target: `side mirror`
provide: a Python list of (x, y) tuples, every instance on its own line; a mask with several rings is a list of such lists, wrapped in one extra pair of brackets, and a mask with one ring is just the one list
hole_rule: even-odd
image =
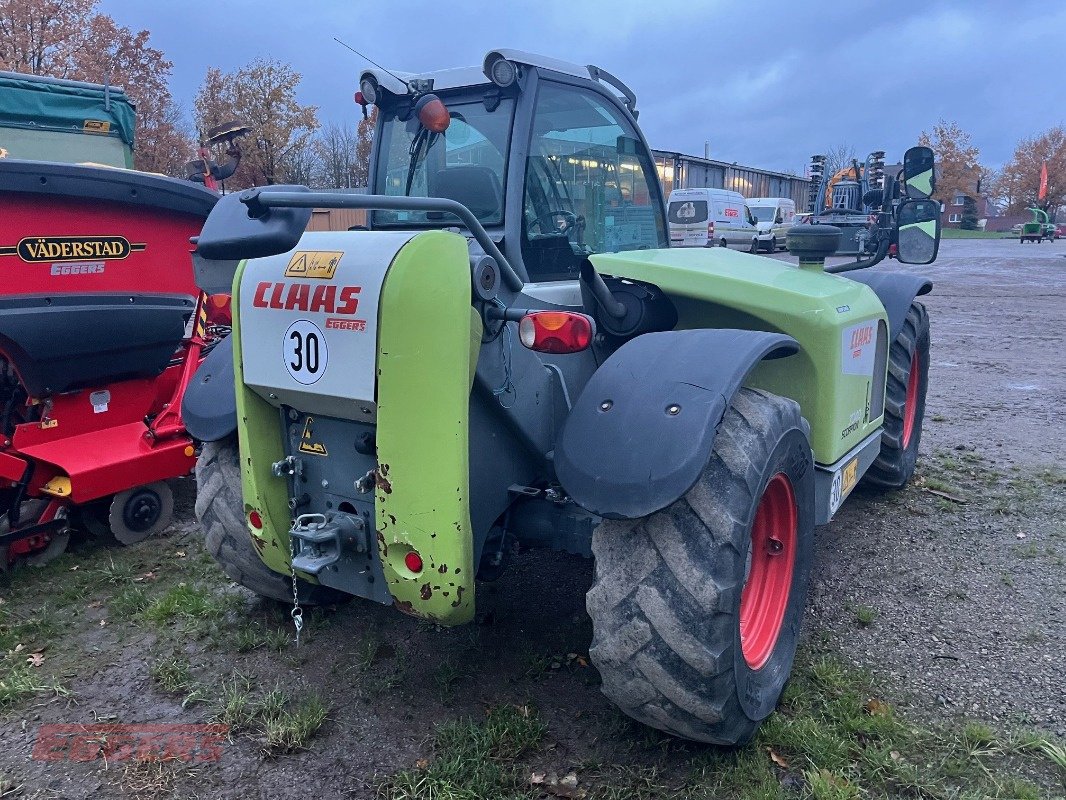
[(915, 146), (906, 151), (903, 164), (903, 176), (906, 199), (924, 200), (931, 197), (935, 190), (936, 184), (934, 170), (934, 154), (931, 148), (922, 146)]
[(908, 199), (901, 203), (897, 211), (897, 259), (903, 264), (928, 264), (936, 260), (941, 234), (941, 215), (939, 202), (930, 199), (918, 200)]
[[(245, 192), (223, 195), (212, 209), (197, 240), (197, 253), (202, 259), (228, 261), (269, 256), (290, 251), (297, 245), (311, 218), (311, 208), (254, 208), (242, 202)], [(311, 192), (307, 187), (277, 185), (261, 191)]]

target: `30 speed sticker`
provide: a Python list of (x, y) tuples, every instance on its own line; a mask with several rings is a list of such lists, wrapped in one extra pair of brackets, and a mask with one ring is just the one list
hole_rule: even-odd
[(309, 385), (316, 383), (325, 372), (328, 361), (328, 352), (325, 337), (321, 329), (314, 323), (308, 320), (301, 319), (292, 323), (285, 331), (283, 342), (283, 356), (286, 369), (291, 377), (300, 384)]

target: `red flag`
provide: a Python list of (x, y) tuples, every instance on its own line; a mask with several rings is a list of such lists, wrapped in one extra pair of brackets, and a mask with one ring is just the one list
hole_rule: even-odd
[(1038, 196), (1038, 200), (1046, 200), (1048, 189), (1048, 175), (1046, 162), (1043, 162), (1040, 177)]

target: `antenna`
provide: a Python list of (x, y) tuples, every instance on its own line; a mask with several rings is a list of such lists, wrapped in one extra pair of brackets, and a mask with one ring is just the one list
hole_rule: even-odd
[(336, 37), (333, 37), (334, 40), (357, 55), (401, 82), (409, 89), (410, 89), (408, 82), (370, 58)]

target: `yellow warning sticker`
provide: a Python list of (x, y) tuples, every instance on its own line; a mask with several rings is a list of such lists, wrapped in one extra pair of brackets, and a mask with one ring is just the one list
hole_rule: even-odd
[(327, 449), (323, 443), (314, 441), (314, 436), (312, 431), (313, 421), (313, 417), (307, 417), (303, 430), (299, 447), (299, 451), (305, 453), (323, 456), (328, 456)]
[(107, 121), (87, 119), (83, 121), (83, 131), (87, 133), (102, 134), (108, 134), (110, 131), (111, 123)]
[(311, 278), (331, 280), (343, 255), (343, 251), (298, 251), (291, 258), (284, 273), (285, 277), (306, 278)]

